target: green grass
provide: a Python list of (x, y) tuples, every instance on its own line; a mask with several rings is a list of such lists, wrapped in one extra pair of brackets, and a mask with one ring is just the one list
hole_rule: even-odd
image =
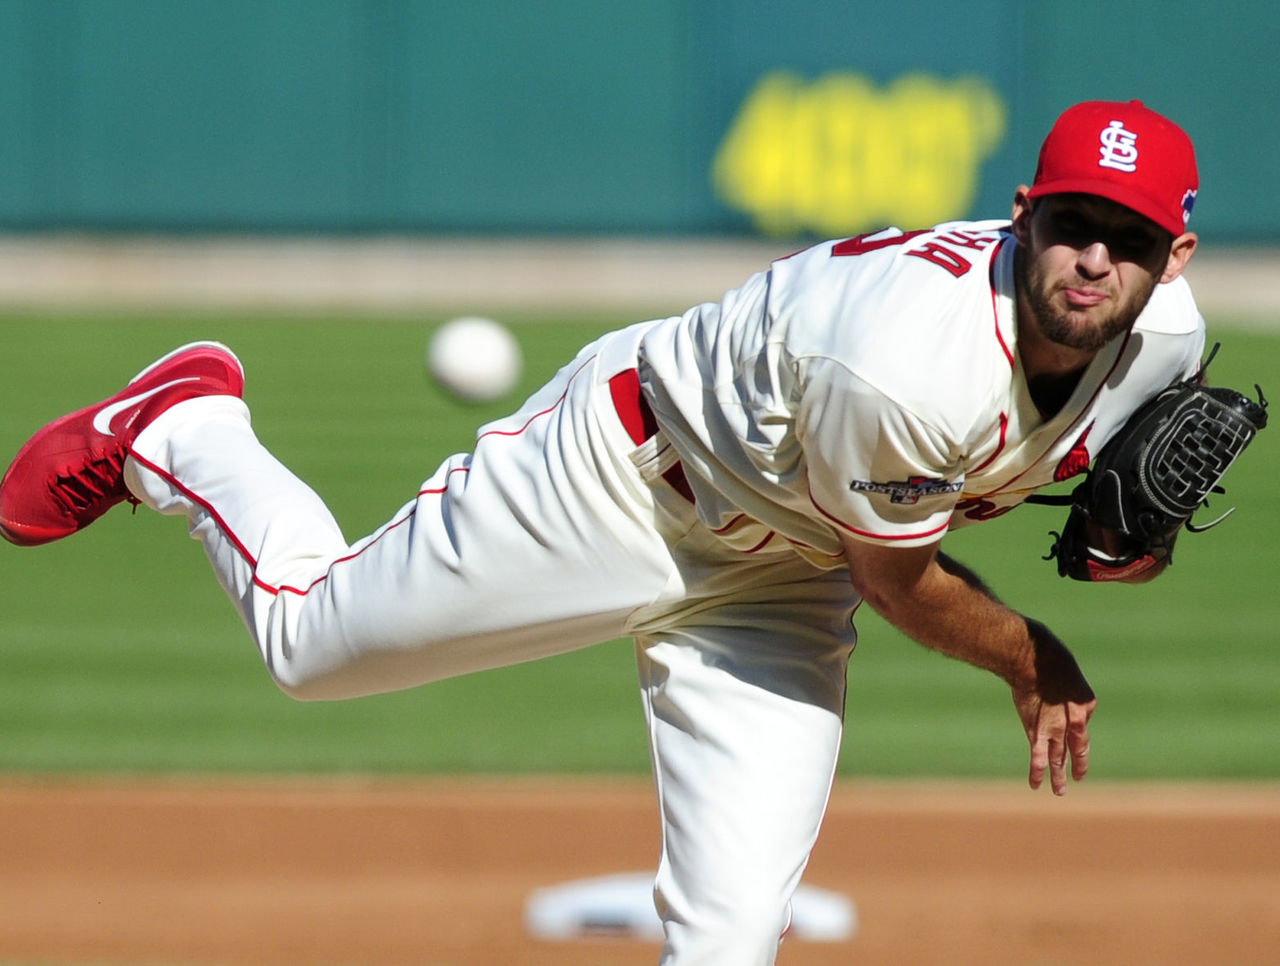
[[(26, 551), (0, 545), (0, 579), (6, 607), (0, 622), (0, 771), (438, 772), (646, 772), (648, 761), (630, 643), (621, 640), (552, 660), (445, 682), (402, 693), (331, 704), (297, 704), (276, 691), (202, 557), (177, 520), (117, 510), (71, 541)], [(1226, 480), (1238, 514), (1209, 535), (1183, 535), (1174, 569), (1148, 587), (1092, 587), (1061, 580), (1042, 556), (1063, 511), (1035, 506), (949, 539), (949, 551), (976, 566), (1010, 604), (1048, 621), (1075, 649), (1102, 701), (1094, 726), (1094, 774), (1115, 778), (1280, 778), (1280, 653), (1273, 579), (1280, 571), (1280, 502), (1272, 477), (1280, 461), (1280, 432), (1266, 431)], [(0, 319), (0, 340), (9, 370), (0, 397), (0, 462), (45, 420), (113, 391), (142, 364), (184, 340), (213, 337), (230, 343), (245, 362), (256, 429), (271, 448), (326, 498), (353, 539), (386, 521), (447, 454), (469, 449), (477, 425), (510, 409), (511, 401), (477, 408), (442, 396), (423, 375), (422, 350), (434, 318), (421, 321), (332, 318), (76, 318), (35, 315)], [(1024, 741), (1003, 685), (984, 674), (924, 651), (869, 614), (862, 614), (862, 641), (850, 667), (849, 724), (841, 771), (847, 775), (1020, 776), (1025, 767)], [(593, 335), (631, 320), (601, 316), (566, 322), (532, 321), (517, 328), (528, 359), (523, 390), (532, 390)], [(1280, 395), (1280, 337), (1226, 330), (1214, 379), (1243, 387), (1259, 381)]]

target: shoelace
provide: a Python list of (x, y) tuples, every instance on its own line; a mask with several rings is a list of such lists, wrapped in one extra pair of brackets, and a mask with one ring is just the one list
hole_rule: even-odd
[(121, 447), (102, 454), (90, 454), (82, 465), (66, 475), (59, 475), (50, 481), (49, 488), (54, 500), (72, 517), (79, 518), (91, 513), (95, 516), (126, 499), (136, 506), (139, 502), (127, 491), (122, 474), (127, 453)]

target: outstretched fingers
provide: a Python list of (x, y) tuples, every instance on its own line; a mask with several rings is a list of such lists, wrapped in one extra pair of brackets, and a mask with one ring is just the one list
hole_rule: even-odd
[(1084, 704), (1068, 704), (1067, 709), (1068, 717), (1066, 741), (1071, 760), (1071, 775), (1074, 780), (1079, 781), (1085, 777), (1089, 768), (1090, 740), (1088, 729), (1088, 724), (1096, 705), (1095, 700)]
[(1031, 743), (1029, 781), (1031, 789), (1039, 789), (1047, 772), (1053, 794), (1060, 796), (1066, 794), (1069, 762), (1070, 778), (1079, 781), (1086, 776), (1089, 765), (1090, 743), (1087, 725), (1097, 702), (1092, 700), (1086, 703), (1040, 704), (1028, 736)]
[(1051, 740), (1049, 734), (1041, 728), (1044, 708), (1041, 706), (1041, 715), (1037, 717), (1034, 728), (1028, 735), (1031, 742), (1029, 781), (1030, 787), (1034, 790), (1040, 788), (1046, 773), (1049, 769), (1050, 751)]
[(1071, 653), (1050, 630), (1037, 620), (1025, 619), (1034, 652), (1034, 681), (1025, 687), (1015, 690), (1015, 703), (1019, 708), (1031, 747), (1029, 780), (1032, 788), (1039, 788), (1047, 772), (1055, 795), (1065, 795), (1069, 771), (1072, 778), (1080, 781), (1088, 771), (1090, 747), (1088, 723), (1096, 706), (1096, 698)]

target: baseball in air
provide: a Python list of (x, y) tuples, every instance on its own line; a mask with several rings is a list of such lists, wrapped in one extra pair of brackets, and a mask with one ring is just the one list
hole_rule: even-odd
[(522, 370), (522, 355), (518, 342), (507, 327), (491, 319), (479, 317), (460, 317), (445, 323), (432, 334), (427, 346), (426, 361), (429, 374), (449, 392), (469, 402), (490, 402), (508, 395), (515, 387)]

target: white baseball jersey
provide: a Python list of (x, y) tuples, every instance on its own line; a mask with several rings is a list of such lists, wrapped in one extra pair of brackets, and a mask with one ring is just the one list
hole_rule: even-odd
[(907, 235), (895, 233), (820, 245), (777, 263), (716, 303), (609, 334), (587, 347), (516, 412), (481, 429), (473, 452), (447, 458), (382, 528), (351, 544), (319, 497), (261, 445), (241, 399), (214, 395), (180, 402), (137, 435), (124, 470), (130, 493), (153, 510), (185, 517), (279, 685), (298, 697), (332, 699), (410, 687), (459, 674), (546, 657), (624, 635), (634, 637), (663, 827), (655, 893), (664, 924), (663, 966), (770, 966), (788, 924), (788, 906), (819, 830), (840, 748), (857, 594), (841, 567), (841, 530), (871, 541), (915, 545), (938, 540), (950, 527), (997, 516), (1037, 487), (1078, 471), (1139, 402), (1197, 365), (1203, 328), (1185, 284), (1161, 286), (1132, 333), (1101, 352), (1060, 414), (1042, 421), (1022, 379), (1015, 336), (1011, 239), (999, 223), (972, 223)]
[(872, 542), (910, 546), (938, 541), (949, 529), (992, 519), (1019, 505), (1032, 491), (1079, 473), (1140, 403), (1197, 367), (1204, 346), (1204, 323), (1184, 280), (1159, 285), (1131, 333), (1099, 352), (1060, 412), (1043, 420), (1025, 382), (1016, 339), (1013, 257), (1016, 246), (1005, 222), (950, 223), (926, 232), (887, 231), (841, 242), (825, 242), (777, 262), (717, 303), (704, 304), (654, 326), (643, 338), (641, 372), (663, 429), (681, 456), (703, 523), (746, 551), (784, 539), (810, 560), (839, 565), (839, 530)]

